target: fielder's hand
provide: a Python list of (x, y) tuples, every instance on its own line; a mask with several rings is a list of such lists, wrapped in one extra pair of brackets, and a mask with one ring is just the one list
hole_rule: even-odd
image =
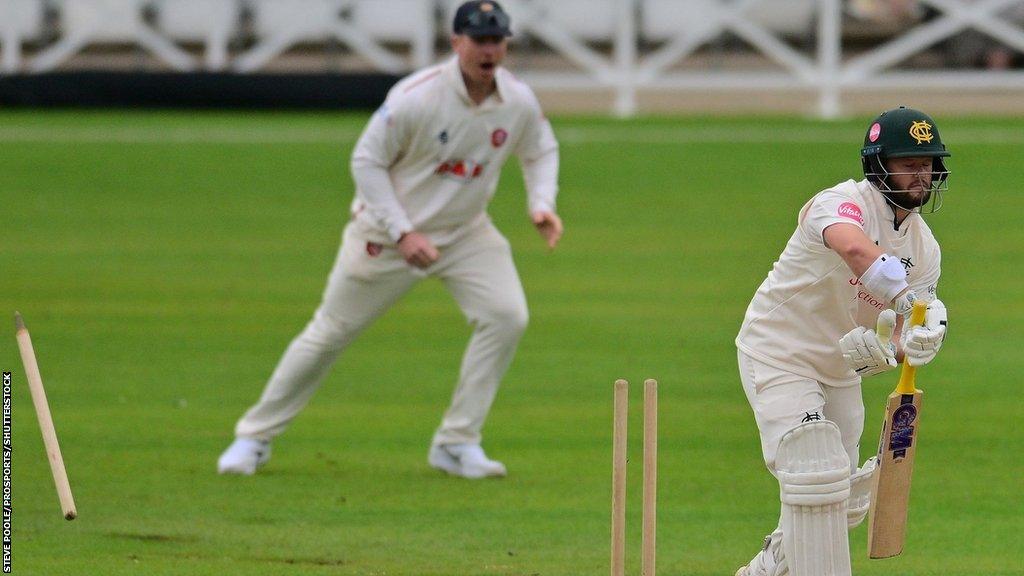
[(397, 245), (400, 252), (407, 263), (422, 269), (428, 268), (432, 264), (437, 261), (440, 255), (438, 251), (426, 236), (417, 232), (409, 232), (402, 235)]
[(928, 306), (924, 325), (905, 330), (902, 339), (901, 343), (905, 359), (911, 366), (923, 366), (933, 360), (943, 343), (947, 327), (947, 314), (945, 306), (939, 299), (934, 299)]
[(554, 212), (539, 211), (532, 214), (532, 222), (547, 243), (549, 249), (554, 249), (563, 233), (563, 225), (561, 219)]
[(892, 310), (885, 310), (879, 315), (875, 331), (859, 326), (855, 328), (842, 337), (839, 342), (845, 360), (848, 366), (863, 378), (895, 369), (897, 365), (895, 348), (891, 342), (891, 338), (896, 322), (896, 313)]

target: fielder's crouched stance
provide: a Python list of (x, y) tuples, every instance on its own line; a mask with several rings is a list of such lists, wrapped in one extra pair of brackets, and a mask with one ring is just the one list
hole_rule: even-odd
[(562, 235), (562, 224), (555, 212), (559, 147), (532, 91), (500, 66), (507, 51), (510, 19), (495, 1), (465, 2), (455, 13), (452, 42), (456, 57), (403, 79), (395, 86), (360, 138), (352, 157), (352, 173), (357, 189), (348, 226), (319, 308), (305, 330), (292, 341), (258, 400), (235, 426), (236, 440), (218, 460), (219, 473), (251, 474), (270, 457), (270, 443), (304, 407), (339, 355), (361, 332), (424, 277), (440, 278), (474, 327), (451, 404), (434, 437), (428, 458), (430, 466), (467, 479), (506, 475), (505, 465), (486, 456), (481, 447), (481, 429), (528, 320), (526, 301), (508, 243), (491, 222), (485, 210), (495, 192), (501, 168), (510, 155), (517, 154), (523, 167), (532, 221), (552, 249)]
[[(946, 332), (946, 309), (936, 295), (940, 271), (940, 248), (920, 214), (938, 210), (949, 174), (942, 159), (949, 156), (932, 119), (922, 112), (900, 107), (881, 114), (869, 127), (861, 154), (865, 180), (843, 182), (814, 196), (800, 211), (796, 231), (751, 302), (737, 339), (739, 372), (759, 430), (764, 460), (780, 484), (781, 518), (777, 528), (765, 540), (763, 548), (736, 576), (845, 576), (851, 574), (848, 530), (860, 524), (868, 513), (875, 458), (857, 468), (864, 415), (860, 378), (895, 369), (899, 357), (915, 366), (929, 363), (939, 350)], [(929, 302), (925, 325), (902, 331), (898, 349), (889, 335), (900, 334), (903, 321), (918, 298)]]

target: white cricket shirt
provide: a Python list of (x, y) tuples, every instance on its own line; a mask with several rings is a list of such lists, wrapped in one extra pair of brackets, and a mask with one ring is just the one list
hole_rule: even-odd
[(921, 300), (930, 301), (935, 298), (940, 272), (940, 248), (924, 219), (916, 213), (907, 217), (897, 230), (893, 226), (894, 214), (881, 193), (870, 182), (849, 180), (818, 194), (808, 201), (800, 211), (797, 228), (783, 252), (749, 304), (736, 344), (745, 353), (767, 364), (833, 386), (845, 386), (859, 383), (860, 377), (846, 365), (838, 344), (839, 338), (858, 325), (874, 329), (878, 314), (890, 304), (867, 292), (840, 256), (824, 244), (824, 229), (837, 222), (857, 225), (888, 254), (898, 258), (907, 272), (907, 282)]
[(401, 234), (413, 230), (426, 234), (436, 246), (445, 246), (488, 217), (485, 210), (496, 189), (501, 168), (511, 153), (519, 156), (523, 169), (530, 211), (554, 211), (557, 192), (558, 143), (531, 89), (502, 67), (496, 71), (497, 92), (478, 106), (471, 101), (455, 57), (405, 78), (393, 87), (381, 108), (373, 116), (354, 149), (351, 165), (357, 193), (352, 204), (352, 215), (377, 233), (381, 242), (397, 242)]

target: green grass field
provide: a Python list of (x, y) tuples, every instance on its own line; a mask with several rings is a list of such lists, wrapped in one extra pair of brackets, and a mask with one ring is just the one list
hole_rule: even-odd
[[(562, 149), (560, 210), (568, 229), (560, 249), (549, 254), (528, 223), (518, 167), (510, 162), (490, 213), (513, 244), (531, 308), (531, 324), (485, 428), (485, 447), (511, 470), (505, 480), (473, 482), (447, 478), (426, 466), (427, 445), (450, 396), (469, 328), (439, 282), (424, 282), (348, 350), (306, 410), (274, 445), (274, 458), (256, 478), (218, 477), (214, 465), (242, 411), (254, 401), (289, 340), (302, 328), (318, 302), (354, 192), (346, 165), (365, 115), (12, 112), (0, 113), (0, 321), (0, 367), (14, 373), (13, 561), (15, 574), (124, 574), (596, 575), (608, 573), (612, 380), (660, 379), (659, 575), (730, 575), (751, 557), (778, 517), (778, 487), (761, 462), (756, 429), (738, 381), (733, 340), (750, 297), (791, 234), (797, 212), (808, 197), (842, 179), (859, 177), (859, 144), (868, 118), (833, 124), (788, 118), (600, 120), (556, 118)], [(1018, 275), (1024, 241), (1020, 184), (1024, 118), (939, 119), (942, 135), (954, 154), (946, 207), (928, 220), (945, 250), (941, 294), (951, 313), (951, 334), (939, 359), (919, 372), (918, 384), (926, 391), (906, 553), (894, 560), (868, 561), (864, 527), (852, 534), (853, 568), (858, 575), (1022, 576), (1020, 534), (1024, 533), (1024, 404), (1020, 400), (1024, 312)], [(16, 346), (11, 314), (20, 309), (32, 333), (81, 518), (62, 521)], [(628, 569), (639, 574), (640, 484), (640, 386), (633, 386)], [(873, 450), (884, 403), (897, 378), (885, 375), (864, 383), (867, 420), (862, 456)]]

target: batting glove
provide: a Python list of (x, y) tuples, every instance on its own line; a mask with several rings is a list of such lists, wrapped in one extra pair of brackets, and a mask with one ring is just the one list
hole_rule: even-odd
[(871, 376), (891, 370), (897, 367), (895, 347), (890, 340), (896, 323), (896, 313), (892, 310), (885, 310), (879, 315), (875, 331), (859, 326), (850, 331), (839, 340), (840, 347), (847, 365), (859, 375), (863, 377)]
[(928, 306), (924, 325), (915, 327), (904, 331), (901, 344), (903, 349), (906, 361), (912, 366), (922, 366), (933, 360), (943, 343), (947, 328), (947, 311), (940, 299), (934, 299)]

